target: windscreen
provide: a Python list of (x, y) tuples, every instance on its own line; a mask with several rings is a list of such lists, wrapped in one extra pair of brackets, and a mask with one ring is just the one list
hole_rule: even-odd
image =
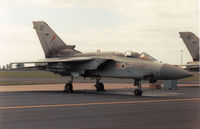
[(157, 62), (159, 61), (148, 54), (144, 52), (139, 54), (138, 52), (134, 52), (130, 50), (126, 50), (128, 51), (125, 51), (124, 56), (127, 57), (133, 58), (137, 58), (149, 61), (153, 62)]

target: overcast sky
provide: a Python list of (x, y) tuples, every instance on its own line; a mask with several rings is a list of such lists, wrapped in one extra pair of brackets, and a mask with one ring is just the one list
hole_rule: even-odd
[(103, 51), (117, 51), (122, 52), (129, 50), (140, 52), (146, 52), (161, 61), (173, 64), (180, 64), (181, 60), (181, 56), (180, 49), (184, 50), (183, 54), (184, 56), (183, 63), (185, 63), (192, 60), (192, 59), (188, 51), (178, 33), (180, 31), (190, 31), (198, 35), (199, 25), (198, 26), (199, 18), (199, 5), (198, 0), (0, 0), (0, 65), (17, 61), (30, 61), (44, 58), (44, 54), (38, 39), (32, 25), (32, 21), (42, 20), (48, 23), (53, 29), (66, 43), (71, 45), (74, 44), (79, 51), (86, 52), (91, 52), (100, 49)]

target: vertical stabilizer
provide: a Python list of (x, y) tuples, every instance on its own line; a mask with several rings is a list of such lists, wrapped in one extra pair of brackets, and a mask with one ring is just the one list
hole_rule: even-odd
[(42, 21), (33, 21), (33, 27), (36, 31), (38, 37), (42, 46), (46, 58), (59, 57), (64, 56), (68, 56), (66, 55), (72, 54), (79, 53), (78, 51), (74, 50), (75, 46), (66, 45), (62, 39), (50, 28), (48, 24)]
[(188, 50), (190, 53), (194, 61), (199, 61), (199, 39), (196, 35), (191, 32), (179, 32), (180, 36), (183, 40), (183, 41), (188, 49)]

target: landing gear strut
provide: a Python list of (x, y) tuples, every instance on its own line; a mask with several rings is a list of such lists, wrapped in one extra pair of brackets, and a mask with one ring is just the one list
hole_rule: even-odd
[(68, 93), (73, 93), (74, 92), (73, 89), (73, 77), (71, 75), (71, 81), (70, 79), (68, 83), (66, 83), (65, 88), (65, 92)]
[(134, 90), (134, 95), (137, 96), (141, 96), (143, 92), (141, 89), (141, 85), (140, 81), (142, 80), (135, 79), (134, 84), (134, 86), (137, 86), (137, 89)]
[(98, 92), (102, 92), (103, 91), (104, 92), (105, 91), (104, 86), (104, 85), (101, 81), (100, 83), (100, 78), (98, 77), (96, 81), (95, 88), (96, 86), (96, 91)]

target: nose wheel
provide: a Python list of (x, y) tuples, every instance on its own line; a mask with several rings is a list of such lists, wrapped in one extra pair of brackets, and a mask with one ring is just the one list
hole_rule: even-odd
[(99, 82), (99, 83), (95, 85), (96, 89), (96, 91), (101, 91), (99, 92), (105, 91), (104, 86), (105, 85), (101, 82)]
[(95, 86), (96, 87), (96, 91), (99, 92), (105, 92), (104, 85), (102, 82), (98, 82), (100, 81), (100, 78), (97, 78)]
[(137, 86), (137, 89), (134, 90), (134, 95), (137, 96), (142, 96), (143, 92), (141, 88), (141, 84), (140, 81), (142, 80), (135, 79), (134, 84), (134, 86)]
[(68, 82), (70, 83), (66, 83), (65, 88), (65, 92), (68, 93), (73, 93), (74, 91), (73, 92), (73, 87), (72, 83)]
[(65, 90), (63, 90), (67, 93), (73, 93), (74, 92), (73, 89), (73, 76), (71, 76), (71, 80), (69, 80), (69, 82), (65, 84)]
[(134, 95), (137, 96), (142, 96), (143, 91), (140, 89), (135, 89), (134, 91)]

